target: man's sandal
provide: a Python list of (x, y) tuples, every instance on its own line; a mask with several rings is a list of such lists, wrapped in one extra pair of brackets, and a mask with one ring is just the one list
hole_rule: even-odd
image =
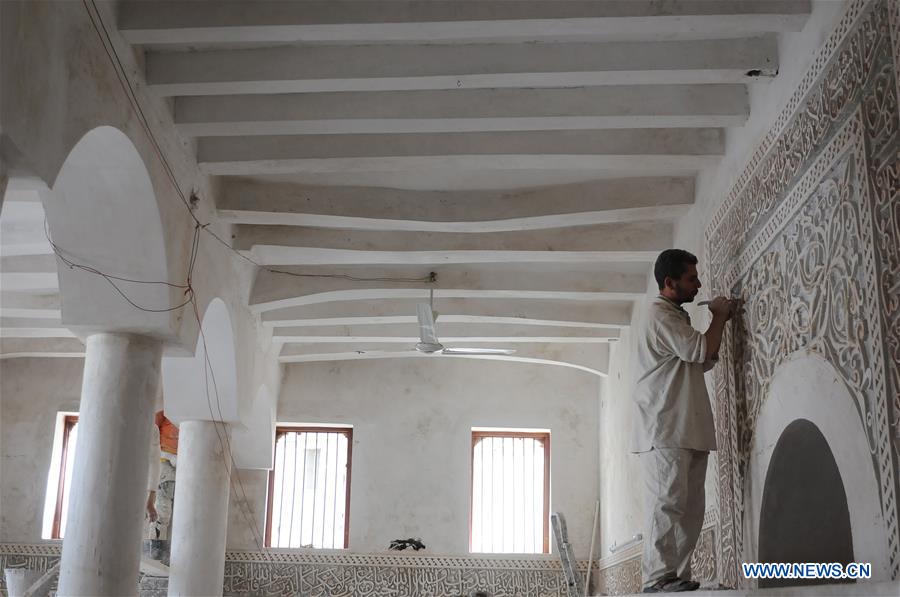
[(683, 592), (693, 591), (699, 589), (700, 583), (695, 581), (690, 581), (677, 578), (673, 579), (663, 579), (650, 586), (643, 589), (642, 593), (660, 593)]

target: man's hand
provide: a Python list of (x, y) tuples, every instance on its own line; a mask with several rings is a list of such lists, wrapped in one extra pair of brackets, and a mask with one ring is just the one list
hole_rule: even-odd
[(718, 358), (718, 354), (726, 322), (738, 311), (739, 303), (739, 299), (731, 300), (723, 296), (717, 296), (709, 302), (708, 306), (713, 315), (710, 325), (705, 334), (707, 343), (704, 367), (704, 371), (709, 370)]
[(708, 306), (713, 315), (717, 315), (725, 318), (725, 322), (728, 320), (736, 313), (738, 300), (731, 300), (723, 296), (718, 296), (711, 300)]
[(158, 519), (158, 513), (155, 507), (155, 491), (150, 491), (148, 497), (146, 507), (147, 515), (150, 522), (156, 522)]

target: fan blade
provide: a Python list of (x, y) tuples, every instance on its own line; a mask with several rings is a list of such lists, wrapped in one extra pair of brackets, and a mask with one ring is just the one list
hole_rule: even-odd
[(441, 352), (441, 354), (458, 355), (509, 355), (515, 353), (515, 350), (507, 349), (479, 348), (444, 348)]
[(419, 303), (417, 306), (417, 312), (419, 327), (420, 343), (426, 345), (438, 345), (440, 344), (437, 338), (434, 325), (434, 317), (430, 305), (426, 303)]

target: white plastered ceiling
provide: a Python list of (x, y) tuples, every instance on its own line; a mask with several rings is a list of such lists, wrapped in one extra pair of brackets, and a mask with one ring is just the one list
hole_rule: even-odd
[[(748, 85), (763, 85), (778, 72), (778, 33), (800, 30), (811, 9), (807, 0), (682, 0), (379, 1), (121, 2), (116, 31), (144, 57), (144, 71), (133, 76), (169, 102), (180, 134), (195, 138), (199, 169), (217, 179), (219, 216), (233, 223), (233, 247), (262, 265), (249, 292), (249, 305), (271, 329), (283, 363), (407, 356), (416, 338), (415, 304), (434, 292), (438, 334), (446, 344), (516, 348), (515, 358), (573, 366), (601, 374), (607, 371), (608, 345), (629, 321), (632, 302), (645, 292), (647, 271), (658, 252), (672, 245), (672, 225), (694, 201), (694, 175), (718, 164), (728, 127), (740, 127), (749, 116)], [(39, 315), (50, 322), (57, 313), (49, 297), (41, 314), (4, 304), (3, 342), (27, 340), (7, 333)], [(436, 272), (435, 284), (399, 282), (394, 278), (420, 278)]]

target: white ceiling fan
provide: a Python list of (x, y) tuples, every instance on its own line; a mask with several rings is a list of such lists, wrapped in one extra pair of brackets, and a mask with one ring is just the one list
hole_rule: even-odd
[(420, 342), (414, 347), (417, 351), (427, 354), (460, 355), (512, 355), (516, 350), (506, 349), (484, 348), (446, 348), (439, 342), (435, 330), (435, 320), (436, 314), (433, 310), (433, 289), (430, 294), (430, 303), (417, 303), (417, 311)]

